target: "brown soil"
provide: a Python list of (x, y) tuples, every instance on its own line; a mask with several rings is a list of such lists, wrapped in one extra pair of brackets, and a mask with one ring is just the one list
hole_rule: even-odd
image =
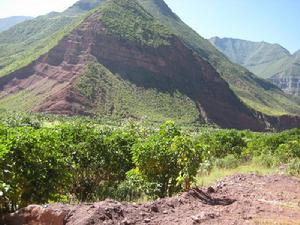
[(3, 224), (8, 225), (18, 225), (22, 224), (35, 225), (100, 225), (104, 224), (119, 225), (141, 225), (145, 224), (154, 225), (181, 225), (204, 224), (272, 224), (300, 224), (300, 180), (286, 176), (280, 175), (265, 176), (251, 175), (235, 175), (226, 179), (207, 189), (194, 189), (177, 197), (162, 199), (150, 203), (140, 204), (121, 203), (116, 201), (110, 200), (92, 204), (70, 205), (57, 204), (42, 206), (30, 206), (8, 217)]

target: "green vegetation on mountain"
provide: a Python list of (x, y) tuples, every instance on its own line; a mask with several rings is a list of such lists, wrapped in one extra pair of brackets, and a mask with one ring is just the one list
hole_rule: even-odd
[(296, 129), (280, 133), (272, 134), (254, 133), (247, 131), (225, 130), (202, 128), (199, 132), (178, 127), (172, 121), (168, 121), (158, 127), (150, 125), (131, 123), (116, 127), (100, 125), (94, 120), (60, 122), (45, 125), (46, 118), (16, 117), (5, 117), (1, 114), (0, 131), (0, 213), (12, 211), (30, 204), (46, 204), (53, 201), (68, 202), (91, 202), (110, 198), (133, 201), (142, 197), (153, 198), (168, 196), (188, 188), (193, 184), (217, 169), (230, 168), (235, 168), (240, 165), (257, 164), (264, 170), (268, 168), (277, 168), (282, 164), (286, 164), (288, 173), (296, 176), (300, 176), (300, 131)]
[(145, 119), (159, 122), (171, 119), (178, 121), (180, 123), (190, 124), (199, 121), (200, 115), (194, 102), (188, 97), (178, 92), (172, 94), (168, 92), (164, 92), (154, 89), (147, 89), (139, 87), (124, 79), (119, 74), (114, 74), (100, 64), (95, 61), (91, 61), (87, 67), (83, 76), (79, 78), (76, 84), (76, 87), (82, 95), (86, 97), (93, 106), (90, 112), (100, 115), (109, 115), (115, 118), (130, 118)]
[[(134, 1), (120, 0), (122, 1), (108, 0), (104, 1), (98, 0), (81, 0), (72, 7), (63, 13), (54, 13), (31, 20), (18, 25), (8, 31), (0, 33), (0, 76), (4, 76), (31, 63), (57, 44), (61, 39), (69, 33), (85, 18), (87, 10), (97, 7), (100, 3), (99, 9), (103, 14), (101, 20), (108, 30), (108, 31), (118, 35), (124, 39), (133, 40), (146, 45), (153, 46), (158, 46), (168, 44), (168, 40), (171, 35), (176, 35), (182, 39), (189, 47), (212, 65), (229, 84), (231, 88), (243, 102), (254, 109), (270, 115), (295, 114), (300, 115), (300, 109), (299, 102), (288, 96), (272, 84), (255, 76), (247, 70), (231, 62), (221, 53), (206, 40), (181, 21), (179, 17), (174, 14), (162, 0), (138, 0)], [(119, 10), (121, 6), (123, 10)]]
[(0, 21), (0, 32), (7, 30), (12, 27), (19, 23), (20, 23), (27, 20), (32, 19), (32, 17), (24, 16), (13, 16), (11, 17), (5, 18), (1, 18)]
[(207, 40), (203, 38), (183, 22), (181, 21), (179, 17), (174, 14), (162, 0), (138, 0), (144, 7), (148, 11), (163, 24), (167, 26), (172, 32), (178, 36), (192, 49), (202, 57), (209, 61), (220, 74), (223, 79), (227, 81), (232, 89), (240, 98), (244, 102), (249, 106), (254, 109), (270, 115), (295, 114), (300, 115), (300, 108), (299, 103), (289, 96), (282, 92), (279, 88), (264, 80), (259, 78), (247, 70), (240, 66), (231, 62)]
[(144, 45), (155, 47), (163, 45), (168, 45), (169, 43), (168, 39), (171, 37), (170, 31), (164, 26), (154, 19), (154, 17), (146, 11), (134, 0), (111, 0), (106, 3), (101, 9), (101, 21), (104, 25), (111, 33), (119, 35), (123, 38), (131, 41), (135, 41)]
[(77, 16), (64, 16), (57, 13), (53, 13), (45, 16), (38, 17), (35, 19), (19, 24), (7, 31), (0, 33), (0, 76), (3, 76), (15, 71), (29, 64), (47, 52), (57, 44), (60, 40), (77, 26), (82, 20)]
[(290, 56), (290, 52), (277, 44), (271, 44), (264, 42), (255, 42), (237, 39), (227, 38), (221, 38), (215, 37), (210, 39), (210, 42), (218, 49), (223, 53), (232, 61), (245, 67), (251, 71), (255, 74), (263, 78), (269, 78), (271, 74), (270, 71), (272, 71), (272, 65), (275, 61), (279, 61), (285, 58)]
[(215, 37), (210, 39), (210, 42), (223, 53), (232, 61), (241, 65), (247, 68), (259, 77), (267, 78), (287, 93), (299, 96), (300, 94), (300, 63), (299, 52), (291, 55), (288, 50), (277, 44), (271, 44), (264, 42), (253, 42), (244, 40), (228, 38), (221, 38)]
[(105, 2), (107, 0), (79, 0), (73, 5), (65, 11), (64, 10), (63, 14), (70, 15), (76, 15), (85, 13), (96, 8), (101, 4)]
[(102, 3), (102, 0), (82, 0), (75, 4), (64, 12), (62, 13), (53, 12), (44, 16), (40, 16), (31, 20), (19, 24), (6, 31), (0, 33), (0, 77), (15, 71), (29, 64), (40, 57), (42, 55), (46, 53), (58, 43), (61, 39), (67, 35), (85, 19), (92, 9)]

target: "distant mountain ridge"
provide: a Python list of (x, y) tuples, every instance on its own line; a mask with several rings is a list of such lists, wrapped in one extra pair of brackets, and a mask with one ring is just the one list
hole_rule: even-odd
[(276, 85), (287, 93), (293, 95), (300, 96), (300, 50), (292, 54), (283, 47), (278, 44), (272, 44), (265, 42), (254, 42), (245, 40), (230, 38), (224, 38), (214, 37), (209, 39), (211, 43), (230, 59), (232, 61), (245, 67), (260, 77), (268, 79), (274, 84)]
[(24, 16), (11, 16), (13, 17), (1, 18), (0, 21), (0, 32), (7, 30), (17, 24), (33, 18), (34, 17)]

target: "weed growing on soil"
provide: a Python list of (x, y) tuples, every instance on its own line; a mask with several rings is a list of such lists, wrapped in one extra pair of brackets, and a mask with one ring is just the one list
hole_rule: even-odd
[(199, 186), (203, 186), (205, 187), (210, 186), (221, 180), (226, 177), (229, 176), (236, 174), (245, 174), (252, 173), (260, 175), (266, 175), (278, 173), (278, 168), (274, 167), (266, 167), (256, 163), (256, 162), (252, 161), (251, 162), (243, 163), (239, 165), (234, 168), (228, 168), (220, 169), (216, 167), (215, 167), (211, 170), (209, 174), (204, 175), (200, 173), (199, 175), (198, 173), (196, 185)]
[(293, 159), (288, 165), (288, 166), (287, 170), (289, 174), (295, 176), (299, 176), (300, 178), (300, 160), (299, 158), (297, 159)]

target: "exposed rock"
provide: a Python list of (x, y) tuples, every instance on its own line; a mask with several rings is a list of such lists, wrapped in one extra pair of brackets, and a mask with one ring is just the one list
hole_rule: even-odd
[(52, 206), (50, 208), (43, 206), (33, 205), (31, 205), (21, 210), (6, 217), (4, 221), (4, 225), (25, 225), (23, 224), (30, 225), (65, 225), (64, 220), (66, 216), (70, 211), (70, 210), (69, 206), (58, 205)]
[(286, 93), (291, 95), (300, 96), (300, 74), (297, 76), (287, 76), (284, 74), (276, 74), (270, 78), (270, 81), (280, 88)]

